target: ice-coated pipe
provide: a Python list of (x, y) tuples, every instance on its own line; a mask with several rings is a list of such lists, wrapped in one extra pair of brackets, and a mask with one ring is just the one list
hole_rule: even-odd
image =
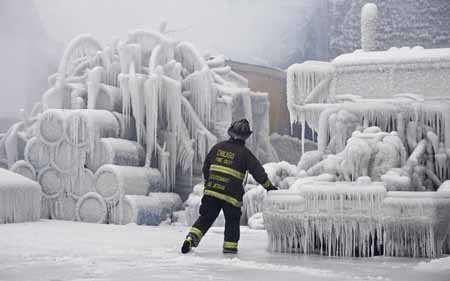
[(372, 3), (368, 3), (363, 6), (361, 14), (361, 45), (363, 50), (367, 52), (376, 51), (377, 47), (376, 34), (377, 36), (377, 21), (378, 9), (376, 5)]
[(104, 197), (106, 201), (112, 201), (119, 200), (124, 195), (147, 195), (151, 192), (159, 192), (162, 188), (162, 179), (161, 174), (157, 169), (142, 167), (119, 166), (115, 165), (107, 164), (99, 168), (95, 175), (95, 191)]
[(93, 153), (95, 157), (88, 157), (87, 162), (87, 167), (93, 171), (95, 171), (103, 165), (108, 164), (112, 164), (122, 166), (144, 166), (145, 162), (145, 151), (142, 145), (136, 142), (118, 138), (101, 138)]
[(34, 181), (36, 180), (36, 172), (33, 166), (28, 162), (24, 160), (19, 160), (12, 165), (10, 169), (13, 172), (21, 175)]
[(63, 139), (64, 125), (65, 120), (68, 115), (70, 111), (66, 110), (56, 109), (49, 109), (42, 114), (37, 124), (37, 136), (39, 140), (48, 145), (55, 145)]
[(158, 225), (165, 220), (170, 218), (173, 212), (182, 209), (182, 201), (178, 194), (172, 193), (151, 193), (147, 196), (131, 195), (126, 195), (123, 200), (118, 207), (114, 208), (110, 218), (110, 223), (119, 224), (135, 223), (138, 225)]
[(0, 169), (0, 224), (9, 223), (15, 223), (39, 220), (40, 216), (41, 202), (41, 187), (38, 183), (20, 175), (4, 169)]
[(95, 192), (90, 192), (85, 194), (80, 198), (78, 200), (76, 206), (76, 216), (77, 220), (82, 222), (97, 223), (105, 223), (107, 220), (107, 206), (105, 201), (103, 197), (99, 194)]

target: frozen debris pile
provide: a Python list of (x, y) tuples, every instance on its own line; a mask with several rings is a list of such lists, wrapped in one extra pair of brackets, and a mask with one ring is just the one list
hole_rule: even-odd
[[(129, 222), (154, 224), (157, 220), (145, 219), (153, 216), (155, 208), (177, 210), (178, 203), (152, 193), (177, 191), (178, 184), (189, 183), (200, 176), (201, 166), (208, 150), (219, 140), (226, 138), (226, 129), (234, 119), (246, 117), (258, 131), (250, 141), (252, 151), (268, 161), (276, 160), (268, 135), (268, 98), (266, 93), (255, 93), (249, 89), (247, 80), (236, 73), (227, 65), (224, 56), (201, 55), (191, 43), (174, 40), (161, 32), (130, 31), (126, 40), (116, 40), (108, 46), (103, 46), (90, 35), (80, 35), (69, 43), (61, 59), (57, 73), (48, 77), (49, 89), (42, 95), (42, 102), (37, 104), (29, 116), (22, 111), (21, 120), (0, 137), (0, 161), (16, 172), (38, 181), (42, 186), (42, 217), (46, 218), (117, 223)], [(154, 203), (161, 200), (173, 203), (162, 205)], [(125, 220), (116, 218), (126, 216)], [(169, 192), (167, 196), (176, 196)], [(143, 196), (148, 198), (128, 197)]]
[(41, 202), (41, 188), (39, 184), (34, 181), (13, 172), (0, 168), (0, 175), (1, 179), (0, 186), (0, 224), (33, 221), (39, 220), (40, 216)]

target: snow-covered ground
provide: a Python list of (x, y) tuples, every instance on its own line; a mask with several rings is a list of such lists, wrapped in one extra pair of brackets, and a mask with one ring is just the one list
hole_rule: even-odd
[(266, 251), (267, 236), (265, 231), (242, 228), (239, 254), (235, 258), (221, 254), (223, 228), (213, 228), (202, 242), (201, 246), (191, 254), (181, 255), (178, 250), (188, 228), (169, 226), (153, 227), (132, 225), (124, 226), (78, 223), (63, 221), (49, 221), (43, 220), (38, 222), (0, 225), (0, 281), (21, 281), (46, 280), (57, 281), (156, 280), (262, 280), (334, 280), (428, 280), (449, 280), (450, 272), (450, 257), (433, 260), (376, 257), (372, 258), (335, 258), (290, 254), (270, 253)]

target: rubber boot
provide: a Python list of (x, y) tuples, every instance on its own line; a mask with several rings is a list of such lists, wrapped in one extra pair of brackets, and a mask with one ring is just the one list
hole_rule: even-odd
[(192, 237), (188, 236), (183, 243), (181, 250), (182, 253), (185, 254), (191, 251), (193, 244)]

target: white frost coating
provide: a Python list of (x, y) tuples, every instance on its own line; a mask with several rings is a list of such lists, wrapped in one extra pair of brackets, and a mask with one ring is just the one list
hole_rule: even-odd
[(247, 190), (243, 197), (243, 210), (242, 210), (245, 219), (249, 219), (257, 213), (258, 213), (262, 212), (263, 208), (263, 202), (267, 192), (262, 186), (258, 186), (249, 184), (246, 185), (246, 190)]
[(24, 151), (26, 144), (26, 140), (27, 142), (26, 136), (23, 131), (25, 125), (25, 121), (20, 121), (15, 124), (11, 127), (9, 129), (1, 142), (4, 144), (8, 166), (12, 165), (18, 160), (24, 159)]
[[(50, 200), (50, 215), (51, 219), (63, 220), (74, 221), (76, 220), (76, 199), (68, 194), (66, 193), (62, 193), (60, 197), (59, 197), (55, 200)], [(43, 201), (48, 200), (46, 197)]]
[(150, 60), (149, 58), (149, 63), (148, 67), (150, 72), (155, 71), (157, 66), (163, 66), (165, 65), (174, 59), (175, 43), (171, 41), (163, 41), (152, 50)]
[(201, 70), (205, 67), (208, 67), (203, 57), (199, 55), (199, 54), (195, 47), (191, 43), (187, 42), (180, 42), (175, 49), (175, 59), (190, 73)]
[(101, 138), (94, 152), (94, 158), (92, 162), (88, 158), (87, 167), (93, 171), (97, 171), (99, 167), (105, 164), (111, 164), (123, 166), (143, 166), (145, 162), (145, 151), (143, 147), (136, 142), (118, 138)]
[(121, 68), (121, 72), (127, 74), (129, 73), (131, 68), (135, 68), (136, 73), (141, 73), (142, 63), (142, 57), (141, 46), (137, 44), (128, 44), (120, 43), (118, 47), (118, 49), (120, 60)]
[[(276, 152), (279, 159), (282, 159), (292, 164), (298, 163), (301, 158), (302, 154), (302, 141), (297, 138), (292, 137), (287, 135), (280, 135), (276, 133), (270, 134), (270, 143), (273, 147)], [(311, 141), (306, 140), (303, 142), (305, 146), (304, 150), (307, 151), (312, 150), (317, 148), (316, 144)], [(254, 120), (255, 123), (259, 120)]]
[(377, 19), (378, 9), (376, 5), (372, 3), (368, 3), (363, 6), (361, 14), (361, 44), (362, 48), (365, 52), (376, 51), (377, 47)]
[(131, 115), (131, 98), (129, 84), (129, 76), (122, 73), (118, 75), (118, 79), (122, 95), (122, 112), (124, 115), (125, 123), (128, 123), (128, 121)]
[(13, 172), (21, 175), (34, 181), (36, 181), (36, 172), (34, 168), (31, 164), (24, 160), (19, 160), (12, 165), (10, 169)]
[[(376, 235), (381, 238), (381, 227), (376, 219), (380, 213), (382, 201), (385, 195), (386, 191), (382, 185), (378, 183), (366, 185), (343, 183), (317, 183), (304, 184), (300, 189), (300, 194), (285, 192), (270, 192), (265, 202), (264, 220), (269, 236), (269, 248), (277, 251), (288, 252), (292, 251), (306, 253), (316, 252), (326, 255), (349, 256), (368, 256), (373, 255), (377, 245), (368, 243), (369, 239), (373, 239)], [(280, 208), (286, 212), (279, 212)]]
[(450, 192), (450, 180), (446, 180), (448, 181), (444, 181), (438, 189), (437, 191), (440, 192)]
[(253, 215), (253, 216), (249, 218), (248, 223), (249, 228), (254, 229), (264, 229), (264, 221), (263, 214), (264, 213), (260, 212)]
[(281, 183), (285, 178), (290, 177), (297, 176), (297, 167), (285, 161), (280, 161), (282, 162), (272, 163), (267, 163), (263, 165), (264, 168), (271, 182), (276, 186), (280, 186)]
[(64, 188), (63, 183), (64, 183), (63, 179), (64, 175), (56, 170), (56, 169), (51, 167), (47, 167), (39, 172), (38, 177), (38, 181), (42, 187), (42, 192), (44, 197), (49, 199), (53, 199), (58, 198), (61, 193), (63, 192)]
[(104, 75), (105, 70), (102, 66), (97, 66), (88, 72), (87, 84), (88, 100), (87, 108), (90, 109), (96, 109), (97, 100), (100, 90), (100, 88), (102, 80), (102, 76)]
[(145, 96), (146, 118), (146, 157), (145, 166), (150, 168), (152, 157), (156, 154), (157, 142), (158, 118), (158, 108), (159, 102), (158, 98), (160, 85), (160, 80), (154, 76), (150, 76), (145, 83)]
[(384, 254), (388, 256), (434, 257), (441, 255), (443, 252), (443, 246), (446, 238), (450, 230), (450, 195), (441, 193), (431, 192), (387, 192), (387, 198), (383, 201), (382, 210), (382, 218), (384, 233)]
[[(312, 91), (322, 82), (330, 78), (333, 73), (334, 69), (330, 63), (324, 62), (317, 62), (309, 61), (302, 64), (295, 64), (290, 66), (287, 70), (287, 101), (289, 110), (291, 114), (291, 123), (292, 123), (298, 120), (293, 114), (295, 110), (293, 106), (303, 104)], [(328, 92), (325, 88), (321, 99), (317, 101), (321, 101), (328, 96)]]
[(101, 137), (118, 137), (120, 133), (121, 128), (118, 120), (113, 113), (102, 110), (75, 110), (77, 111), (72, 111), (65, 121), (64, 128), (65, 139), (71, 144), (80, 148), (87, 146), (89, 148), (88, 152), (93, 153)]
[(135, 122), (134, 118), (131, 117), (126, 120), (127, 119), (125, 115), (117, 112), (112, 112), (112, 113), (116, 119), (119, 125), (119, 137), (123, 139), (131, 140), (135, 141), (137, 140), (136, 133), (136, 129)]
[(9, 223), (16, 223), (30, 221), (36, 221), (40, 219), (41, 199), (41, 188), (38, 183), (27, 178), (4, 169), (0, 169), (0, 176), (1, 180), (0, 185), (0, 224)]
[(101, 84), (100, 87), (99, 91), (97, 95), (94, 107), (95, 109), (99, 109), (117, 112), (121, 113), (123, 109), (122, 100), (122, 94), (120, 89), (113, 86), (110, 86), (105, 84)]
[(51, 163), (55, 169), (62, 173), (66, 173), (71, 174), (77, 171), (85, 165), (86, 155), (86, 148), (79, 148), (76, 146), (71, 144), (65, 140), (63, 140), (55, 146), (55, 150), (51, 159)]
[[(131, 195), (125, 195), (122, 208), (121, 208), (115, 208), (110, 218), (110, 222), (116, 224), (125, 224), (134, 223), (138, 225), (158, 225), (162, 222), (168, 219), (171, 219), (173, 212), (181, 209), (182, 205), (182, 201), (178, 194), (172, 193), (151, 193), (147, 196)], [(117, 213), (122, 209), (122, 215)]]
[(84, 61), (79, 58), (86, 58), (95, 55), (99, 51), (103, 49), (100, 43), (89, 34), (81, 34), (70, 41), (68, 45), (65, 50), (60, 62), (58, 69), (58, 78), (63, 80), (67, 77), (77, 73), (73, 72)]
[(209, 128), (211, 125), (213, 113), (215, 112), (216, 96), (215, 89), (213, 86), (213, 80), (209, 68), (206, 67), (201, 70), (193, 73), (186, 77), (183, 83), (183, 88), (190, 92), (189, 99), (194, 109), (197, 113), (202, 123), (207, 125)]
[(172, 191), (175, 187), (176, 174), (177, 160), (177, 149), (178, 151), (177, 142), (177, 135), (174, 133), (165, 131), (161, 131), (161, 134), (165, 144), (168, 149), (168, 163), (169, 173), (165, 175), (166, 181), (166, 187), (167, 191)]
[(170, 154), (166, 149), (165, 151), (166, 147), (165, 143), (162, 149), (158, 150), (158, 166), (160, 173), (161, 171), (161, 176), (163, 180), (163, 184), (161, 184), (165, 187), (165, 191), (169, 191), (172, 186), (172, 182), (170, 164)]
[(189, 133), (184, 120), (183, 121), (179, 131), (179, 135), (177, 139), (177, 147), (178, 145), (177, 154), (177, 163), (179, 163), (183, 173), (185, 173), (192, 168), (193, 162), (195, 156), (195, 152), (193, 146), (194, 141), (190, 138)]
[(180, 82), (165, 76), (162, 76), (161, 87), (158, 98), (159, 105), (158, 106), (158, 114), (159, 112), (158, 121), (162, 124), (162, 128), (174, 133), (178, 133), (179, 127), (182, 121), (181, 108), (181, 84)]
[(95, 175), (95, 190), (104, 197), (107, 202), (113, 201), (117, 202), (120, 198), (121, 194), (134, 195), (147, 195), (151, 192), (157, 192), (162, 190), (162, 181), (161, 174), (158, 170), (150, 168), (140, 167), (119, 166), (107, 164), (99, 168)]
[(79, 198), (85, 194), (93, 191), (94, 190), (95, 182), (94, 173), (93, 175), (92, 171), (86, 168), (80, 168), (82, 169), (78, 170), (76, 174), (71, 176), (70, 181), (70, 186), (66, 189), (69, 194), (74, 198), (78, 200)]
[(92, 223), (105, 223), (107, 220), (107, 208), (106, 203), (102, 196), (95, 192), (89, 192), (84, 195), (77, 201), (76, 208), (76, 215), (77, 221)]
[(205, 146), (205, 151), (201, 150), (201, 151), (198, 150), (196, 151), (204, 156), (202, 157), (206, 156), (207, 151), (206, 150), (207, 149), (209, 150), (217, 141), (217, 137), (208, 130), (198, 117), (191, 105), (187, 99), (183, 97), (181, 97), (182, 112), (183, 118), (186, 122), (189, 131), (192, 138), (194, 138), (197, 136), (197, 132), (201, 132), (206, 138), (207, 148)]
[(304, 153), (297, 165), (298, 170), (305, 170), (305, 171), (312, 167), (318, 163), (323, 159), (324, 153), (319, 151), (309, 151)]
[(145, 127), (144, 123), (145, 119), (145, 90), (144, 85), (146, 78), (146, 76), (139, 74), (134, 73), (133, 67), (130, 73), (129, 84), (132, 109), (132, 113), (136, 123), (137, 141), (142, 144), (144, 140), (145, 136)]
[(142, 59), (144, 62), (148, 62), (150, 58), (152, 50), (159, 44), (164, 41), (169, 39), (164, 35), (159, 32), (153, 31), (135, 30), (128, 33), (128, 38), (127, 43), (133, 43), (141, 45), (142, 55)]
[(63, 97), (60, 90), (55, 88), (49, 88), (42, 96), (42, 100), (43, 108), (44, 110), (51, 109), (59, 109), (63, 108)]
[(63, 139), (64, 131), (64, 121), (67, 115), (68, 115), (68, 111), (65, 111), (56, 109), (52, 109), (44, 112), (40, 117), (37, 126), (37, 136), (39, 140), (48, 145), (52, 145), (56, 144)]

